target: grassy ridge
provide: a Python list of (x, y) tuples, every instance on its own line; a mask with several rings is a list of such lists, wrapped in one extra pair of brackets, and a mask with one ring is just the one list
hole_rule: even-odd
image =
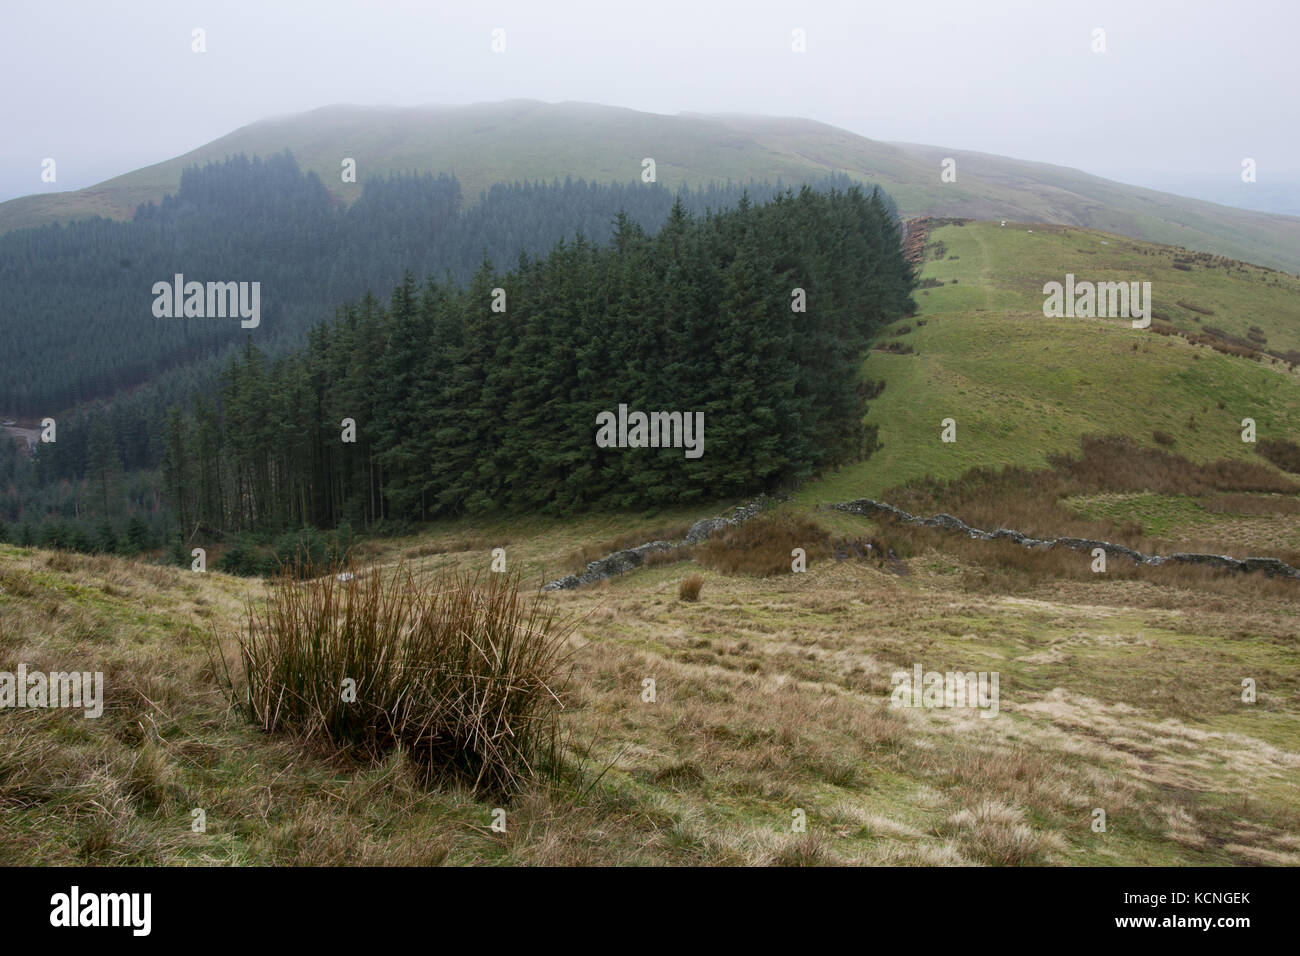
[[(1300, 342), (1300, 279), (1251, 267), (1174, 269), (1177, 251), (1087, 230), (971, 223), (934, 230), (930, 241), (944, 244), (943, 258), (925, 262), (920, 277), (945, 283), (919, 292), (920, 316), (895, 324), (912, 330), (896, 337), (887, 332), (877, 344), (900, 342), (914, 349), (912, 355), (873, 351), (863, 364), (864, 376), (887, 383), (882, 394), (870, 403), (867, 423), (877, 425), (882, 448), (865, 463), (847, 467), (801, 489), (796, 499), (807, 504), (881, 495), (888, 489), (919, 477), (954, 478), (973, 467), (1045, 466), (1049, 454), (1077, 452), (1083, 434), (1113, 432), (1150, 444), (1155, 430), (1173, 435), (1177, 452), (1194, 461), (1255, 456), (1254, 446), (1241, 442), (1241, 419), (1255, 418), (1259, 437), (1293, 438), (1300, 415), (1300, 376), (1281, 362), (1254, 362), (1133, 327), (1127, 320), (1044, 318), (1042, 285), (1073, 272), (1078, 280), (1151, 281), (1154, 312), (1167, 314), (1179, 328), (1197, 329), (1196, 313), (1176, 304), (1182, 302), (1215, 311), (1201, 321), (1245, 337), (1252, 324), (1263, 330), (1271, 348), (1292, 349)], [(941, 421), (951, 417), (957, 422), (957, 442), (941, 442)]]
[[(812, 120), (784, 117), (687, 114), (668, 116), (592, 104), (514, 100), (468, 106), (408, 108), (334, 106), (248, 125), (191, 152), (76, 192), (37, 194), (0, 204), (0, 231), (96, 214), (124, 218), (140, 203), (176, 190), (182, 168), (239, 153), (267, 156), (288, 149), (344, 202), (360, 194), (360, 186), (340, 182), (340, 159), (356, 158), (360, 176), (412, 170), (455, 173), (470, 201), (494, 182), (572, 177), (627, 182), (640, 178), (642, 158), (654, 157), (661, 183), (700, 185), (712, 181), (782, 180), (792, 184), (833, 171), (884, 185), (906, 216), (929, 215), (1019, 219), (1094, 227), (1156, 242), (1175, 243), (1300, 272), (1300, 218), (1237, 209), (1116, 183), (1069, 168), (930, 146), (878, 142)], [(958, 161), (958, 182), (940, 183), (940, 161), (950, 156)]]

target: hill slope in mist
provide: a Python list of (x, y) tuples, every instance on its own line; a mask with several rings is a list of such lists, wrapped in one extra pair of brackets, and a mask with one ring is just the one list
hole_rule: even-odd
[[(125, 219), (140, 204), (176, 191), (182, 169), (240, 153), (266, 156), (289, 148), (305, 169), (316, 171), (333, 194), (348, 203), (359, 196), (365, 176), (411, 170), (455, 173), (471, 198), (494, 182), (571, 176), (625, 182), (640, 178), (643, 158), (655, 158), (659, 182), (671, 187), (725, 180), (781, 179), (791, 184), (835, 170), (882, 185), (898, 200), (902, 214), (1009, 219), (1083, 226), (1229, 256), (1300, 273), (1300, 218), (1222, 206), (1114, 182), (1065, 167), (932, 146), (879, 142), (812, 120), (742, 115), (656, 114), (593, 104), (513, 100), (497, 103), (409, 108), (336, 106), (250, 124), (189, 153), (82, 190), (24, 197), (0, 204), (0, 231), (95, 215)], [(957, 160), (957, 182), (940, 182), (940, 161), (948, 156)], [(343, 158), (356, 159), (359, 183), (342, 183), (340, 173)]]

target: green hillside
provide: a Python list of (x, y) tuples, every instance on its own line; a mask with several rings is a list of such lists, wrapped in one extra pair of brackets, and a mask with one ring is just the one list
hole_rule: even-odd
[[(1084, 434), (1115, 433), (1152, 445), (1157, 429), (1174, 437), (1174, 450), (1195, 462), (1255, 456), (1254, 446), (1241, 441), (1241, 419), (1254, 418), (1260, 438), (1296, 439), (1300, 413), (1300, 374), (1278, 359), (1261, 362), (1224, 354), (1181, 338), (1133, 328), (1127, 319), (1044, 318), (1042, 285), (1073, 272), (1078, 280), (1151, 281), (1153, 311), (1177, 327), (1194, 331), (1212, 325), (1243, 339), (1253, 326), (1263, 331), (1268, 348), (1288, 352), (1300, 343), (1300, 279), (1238, 263), (1201, 259), (1185, 269), (1175, 267), (1184, 252), (1078, 228), (973, 222), (934, 229), (920, 278), (944, 284), (918, 290), (919, 316), (897, 323), (876, 342), (877, 348), (892, 342), (913, 349), (909, 355), (873, 350), (863, 364), (866, 377), (887, 383), (870, 405), (867, 421), (877, 426), (882, 447), (869, 459), (801, 488), (799, 499), (810, 504), (879, 495), (887, 489), (920, 477), (954, 478), (973, 467), (1045, 466), (1050, 453), (1075, 453)], [(948, 417), (957, 421), (957, 441), (941, 442), (941, 422)]]
[[(182, 168), (239, 153), (267, 155), (288, 149), (344, 202), (360, 194), (361, 185), (341, 183), (340, 163), (346, 156), (358, 161), (358, 177), (413, 169), (455, 173), (471, 200), (494, 182), (573, 176), (602, 181), (638, 179), (643, 157), (655, 158), (660, 183), (697, 185), (716, 180), (781, 179), (794, 184), (810, 174), (836, 171), (884, 185), (898, 201), (902, 214), (1011, 219), (1088, 226), (1150, 241), (1177, 244), (1300, 273), (1300, 218), (1237, 209), (1112, 182), (1068, 168), (936, 147), (874, 141), (825, 124), (798, 118), (697, 114), (661, 115), (601, 105), (514, 100), (473, 106), (400, 108), (337, 106), (254, 123), (184, 155), (78, 191), (28, 196), (0, 204), (0, 231), (91, 215), (125, 218), (141, 203), (177, 189)], [(957, 182), (940, 182), (940, 160), (957, 159)]]

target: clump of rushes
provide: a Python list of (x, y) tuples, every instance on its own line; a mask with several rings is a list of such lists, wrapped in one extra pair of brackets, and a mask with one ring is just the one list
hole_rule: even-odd
[(680, 581), (678, 593), (681, 600), (692, 602), (697, 601), (704, 582), (703, 577), (698, 574), (694, 574)]
[(559, 623), (541, 595), (521, 596), (518, 574), (441, 572), (418, 580), (406, 565), (357, 573), (335, 566), (322, 575), (300, 566), (285, 567), (273, 581), (264, 609), (250, 604), (239, 648), (246, 687), (244, 705), (251, 720), (268, 732), (289, 733), (353, 756), (376, 759), (399, 747), (430, 777), (453, 777), (483, 792), (508, 793), (535, 777), (539, 759), (555, 748), (557, 713), (571, 623)]

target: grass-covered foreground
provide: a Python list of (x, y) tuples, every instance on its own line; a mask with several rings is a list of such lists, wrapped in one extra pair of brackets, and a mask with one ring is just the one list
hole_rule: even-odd
[[(1143, 580), (1046, 579), (993, 582), (972, 562), (931, 549), (892, 563), (813, 558), (805, 575), (731, 576), (686, 562), (654, 566), (597, 587), (547, 597), (558, 615), (578, 622), (566, 645), (571, 672), (561, 695), (562, 758), (510, 799), (475, 796), (462, 782), (428, 783), (400, 749), (376, 761), (331, 756), (329, 747), (257, 729), (222, 690), (228, 665), (239, 689), (238, 642), (247, 601), (264, 601), (264, 583), (127, 562), (5, 547), (0, 549), (0, 660), (36, 668), (104, 671), (105, 715), (90, 721), (77, 712), (12, 710), (0, 716), (0, 863), (341, 864), (591, 863), (1232, 864), (1300, 862), (1300, 704), (1300, 595), (1245, 579), (1181, 586)], [(890, 674), (918, 663), (927, 669), (999, 672), (1000, 713), (890, 708)], [(511, 567), (534, 579), (609, 536), (604, 519), (515, 533), (487, 526), (484, 541), (503, 540)], [(458, 527), (386, 546), (369, 557), (380, 563), (405, 559), (425, 581), (441, 569), (484, 570), (492, 552)], [(827, 526), (840, 535), (877, 533), (865, 520), (839, 515)], [(697, 602), (680, 600), (678, 582), (696, 572), (705, 578)], [(1256, 681), (1258, 702), (1242, 703), (1242, 679)], [(505, 832), (492, 829), (495, 808), (505, 810)], [(1097, 808), (1106, 813), (1106, 833), (1093, 831)], [(806, 833), (791, 829), (798, 809), (806, 816)], [(196, 809), (204, 810), (206, 831), (193, 832)]]

